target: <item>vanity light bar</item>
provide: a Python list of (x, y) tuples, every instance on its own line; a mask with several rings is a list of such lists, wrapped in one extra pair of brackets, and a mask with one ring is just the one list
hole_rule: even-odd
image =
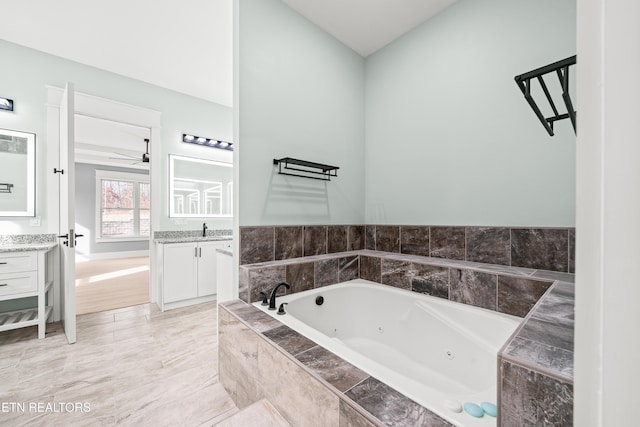
[(230, 142), (223, 141), (207, 138), (197, 136), (189, 134), (183, 134), (183, 142), (206, 146), (233, 151), (233, 144)]
[(10, 99), (0, 97), (0, 110), (14, 111), (14, 101)]

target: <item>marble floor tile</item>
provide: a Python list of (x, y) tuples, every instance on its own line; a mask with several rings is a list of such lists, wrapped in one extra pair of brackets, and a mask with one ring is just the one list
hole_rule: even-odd
[(246, 427), (250, 425), (253, 427), (286, 427), (290, 425), (273, 406), (272, 404), (265, 400), (261, 400), (251, 405), (224, 421), (215, 425), (217, 427)]
[(216, 301), (162, 313), (151, 304), (80, 316), (77, 320), (77, 343), (68, 345), (60, 324), (49, 324), (47, 337), (39, 341), (34, 327), (0, 333), (0, 402), (21, 402), (45, 405), (67, 402), (89, 403), (90, 412), (58, 412), (31, 410), (0, 413), (0, 425), (21, 426), (145, 426), (211, 426), (236, 413), (238, 409), (220, 383), (218, 374), (217, 309)]

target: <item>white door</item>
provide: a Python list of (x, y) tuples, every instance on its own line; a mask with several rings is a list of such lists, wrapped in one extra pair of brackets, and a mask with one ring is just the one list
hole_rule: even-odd
[(72, 83), (67, 83), (60, 105), (60, 152), (58, 173), (60, 181), (60, 222), (59, 226), (60, 242), (61, 320), (69, 344), (76, 343), (76, 300), (75, 277), (75, 185), (74, 177), (75, 173), (74, 154), (74, 91)]
[(221, 242), (200, 242), (198, 252), (198, 296), (207, 296), (216, 294), (217, 290), (217, 261), (216, 256), (218, 248), (223, 249), (225, 245)]
[(164, 262), (163, 269), (164, 274), (163, 283), (163, 304), (197, 297), (197, 266), (198, 248), (195, 243), (175, 243), (163, 245), (163, 258)]

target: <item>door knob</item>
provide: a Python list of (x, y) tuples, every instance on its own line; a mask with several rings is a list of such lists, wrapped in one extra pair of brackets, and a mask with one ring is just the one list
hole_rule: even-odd
[(56, 237), (61, 238), (67, 239), (62, 243), (66, 246), (68, 246), (69, 242), (68, 240), (69, 238), (69, 234), (67, 234), (58, 236)]

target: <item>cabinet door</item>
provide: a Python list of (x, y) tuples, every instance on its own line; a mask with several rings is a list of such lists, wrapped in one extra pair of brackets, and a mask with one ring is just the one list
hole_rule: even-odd
[(221, 249), (225, 247), (224, 242), (199, 242), (198, 275), (198, 296), (212, 295), (217, 293), (217, 263), (216, 258), (217, 248)]
[(197, 262), (196, 253), (197, 245), (194, 243), (177, 243), (175, 244), (165, 244), (163, 256), (163, 300), (165, 303), (183, 300), (197, 297)]

